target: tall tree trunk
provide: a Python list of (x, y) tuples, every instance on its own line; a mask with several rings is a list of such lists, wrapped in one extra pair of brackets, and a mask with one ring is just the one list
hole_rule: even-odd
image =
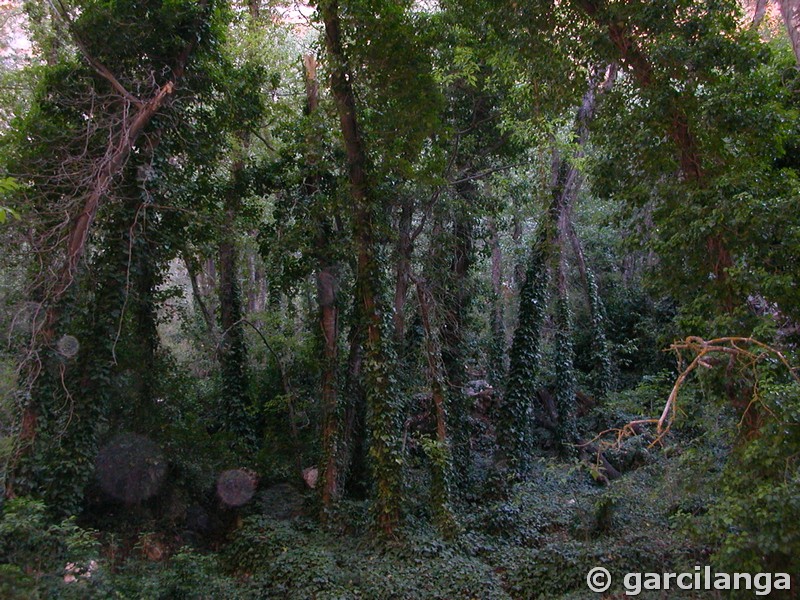
[(339, 484), (339, 441), (341, 425), (341, 415), (339, 410), (337, 393), (338, 339), (338, 309), (336, 305), (336, 278), (332, 268), (328, 266), (321, 266), (317, 273), (317, 296), (319, 308), (319, 321), (323, 345), (323, 361), (321, 383), (321, 401), (323, 417), (322, 446), (325, 461), (322, 477), (321, 495), (323, 510), (327, 510), (341, 495)]
[(542, 224), (531, 252), (525, 278), (520, 291), (518, 323), (513, 338), (510, 354), (509, 374), (503, 398), (498, 408), (496, 424), (500, 459), (506, 461), (507, 468), (516, 476), (524, 476), (529, 470), (531, 453), (534, 447), (533, 430), (533, 411), (532, 400), (535, 396), (541, 355), (541, 330), (546, 314), (547, 291), (549, 282), (548, 269), (550, 250), (548, 242), (553, 237), (549, 230), (551, 225), (546, 219)]
[(431, 462), (432, 472), (431, 490), (432, 508), (435, 520), (442, 533), (449, 536), (456, 532), (457, 526), (451, 505), (452, 454), (448, 429), (448, 389), (446, 384), (438, 329), (434, 321), (434, 314), (435, 309), (433, 297), (425, 282), (417, 278), (414, 281), (416, 288), (421, 320), (425, 336), (425, 349), (428, 377), (430, 385), (436, 425), (436, 440), (426, 448)]
[(411, 261), (414, 245), (411, 228), (414, 208), (413, 200), (405, 198), (402, 203), (398, 226), (398, 237), (396, 247), (395, 287), (393, 320), (394, 324), (394, 334), (395, 342), (399, 345), (405, 337), (405, 309), (411, 277)]
[(781, 14), (789, 37), (792, 45), (798, 67), (800, 67), (800, 0), (780, 0), (780, 4)]
[[(318, 317), (322, 346), (321, 405), (322, 411), (322, 445), (323, 463), (320, 488), (322, 508), (321, 519), (325, 521), (330, 508), (341, 496), (342, 477), (340, 473), (341, 454), (342, 416), (338, 403), (337, 386), (338, 351), (338, 319), (336, 266), (328, 258), (331, 253), (329, 223), (321, 209), (317, 217), (314, 253), (317, 259), (316, 277)], [(319, 105), (319, 90), (316, 59), (313, 54), (305, 54), (303, 59), (306, 89), (306, 115), (313, 119)], [(306, 161), (312, 173), (304, 178), (303, 185), (305, 195), (311, 199), (319, 192), (319, 178), (315, 171), (319, 159), (314, 140), (309, 135)]]
[[(459, 481), (465, 482), (469, 474), (471, 455), (470, 443), (471, 437), (470, 421), (471, 399), (465, 395), (465, 386), (467, 379), (465, 329), (467, 316), (472, 300), (472, 291), (468, 275), (474, 259), (473, 235), (475, 224), (473, 215), (460, 211), (453, 217), (451, 256), (447, 279), (448, 283), (440, 301), (442, 356), (451, 398), (452, 411), (451, 430), (455, 471)], [(458, 185), (457, 192), (467, 202), (474, 202), (478, 190), (472, 180)]]
[(359, 498), (365, 498), (367, 494), (366, 485), (368, 474), (366, 451), (366, 399), (362, 383), (362, 370), (364, 355), (364, 341), (365, 333), (358, 312), (357, 299), (354, 308), (355, 315), (348, 336), (349, 348), (343, 398), (343, 420), (341, 437), (339, 447), (339, 461), (338, 472), (340, 479), (340, 490), (347, 490), (349, 495)]
[(157, 385), (157, 356), (159, 345), (159, 335), (157, 327), (157, 307), (154, 295), (160, 282), (158, 267), (155, 263), (155, 249), (148, 240), (144, 238), (144, 226), (140, 237), (133, 242), (132, 250), (137, 251), (133, 261), (136, 266), (135, 294), (133, 311), (135, 316), (136, 334), (140, 352), (138, 385), (140, 410), (151, 414)]
[(365, 382), (370, 440), (370, 455), (376, 492), (375, 511), (378, 526), (386, 535), (392, 535), (400, 519), (403, 469), (401, 438), (400, 413), (397, 400), (394, 396), (391, 352), (382, 323), (383, 313), (380, 296), (381, 279), (375, 230), (379, 207), (371, 196), (367, 176), (367, 157), (356, 114), (356, 103), (351, 83), (352, 78), (342, 44), (339, 6), (337, 0), (321, 1), (319, 7), (325, 29), (325, 41), (331, 65), (331, 91), (337, 108), (346, 154), (352, 206), (353, 236), (357, 254), (356, 279), (356, 293), (366, 325)]
[(490, 236), (491, 262), (492, 302), (490, 322), (491, 334), (489, 361), (489, 379), (493, 387), (500, 388), (503, 384), (507, 370), (506, 359), (507, 355), (505, 317), (505, 301), (503, 293), (503, 255), (497, 225), (494, 219), (489, 219), (488, 224), (488, 229)]
[[(533, 427), (531, 399), (535, 396), (540, 358), (541, 330), (545, 318), (548, 295), (549, 270), (556, 275), (556, 342), (558, 354), (556, 390), (556, 404), (558, 415), (556, 431), (562, 449), (572, 452), (577, 436), (575, 402), (576, 385), (573, 363), (572, 330), (567, 283), (566, 250), (570, 239), (572, 210), (582, 183), (582, 177), (576, 165), (583, 155), (589, 134), (588, 127), (595, 110), (597, 77), (600, 71), (595, 71), (576, 116), (573, 134), (579, 148), (571, 160), (555, 153), (553, 163), (553, 177), (550, 204), (541, 224), (531, 255), (528, 271), (520, 295), (519, 323), (514, 335), (510, 359), (509, 377), (498, 423), (498, 432), (501, 448), (515, 473), (523, 476), (528, 470), (530, 453), (533, 447)], [(615, 73), (611, 69), (606, 72), (606, 86)]]
[(226, 430), (236, 435), (238, 443), (245, 447), (255, 444), (255, 433), (248, 410), (250, 404), (248, 355), (243, 320), (243, 302), (238, 270), (239, 262), (239, 252), (236, 236), (236, 219), (241, 203), (238, 183), (243, 167), (243, 160), (239, 158), (234, 161), (231, 171), (231, 182), (225, 198), (223, 228), (218, 247), (218, 270), (219, 280), (218, 293), (220, 312), (221, 341), (219, 355), (222, 370), (223, 400), (223, 424)]
[[(74, 42), (80, 47), (85, 57), (98, 74), (109, 82), (120, 97), (121, 111), (118, 128), (111, 132), (102, 167), (87, 178), (86, 193), (79, 211), (71, 217), (69, 233), (66, 240), (65, 257), (61, 265), (52, 267), (55, 275), (43, 295), (44, 317), (34, 329), (32, 343), (35, 352), (31, 353), (31, 359), (21, 366), (21, 372), (25, 373), (27, 387), (33, 388), (42, 368), (38, 352), (52, 345), (56, 335), (66, 294), (74, 281), (85, 254), (97, 212), (122, 172), (138, 140), (154, 118), (170, 101), (178, 84), (182, 79), (189, 59), (195, 48), (195, 40), (182, 48), (171, 67), (172, 79), (156, 90), (148, 100), (135, 99), (121, 87), (112, 74), (85, 52), (85, 48), (79, 39), (73, 38)], [(23, 457), (31, 448), (36, 437), (39, 408), (33, 399), (22, 409), (19, 458)], [(16, 457), (9, 466), (9, 472), (15, 471)], [(207, 7), (207, 0), (200, 0), (201, 7)], [(58, 14), (59, 19), (68, 19), (66, 15)], [(127, 116), (127, 111), (131, 111), (133, 115)]]

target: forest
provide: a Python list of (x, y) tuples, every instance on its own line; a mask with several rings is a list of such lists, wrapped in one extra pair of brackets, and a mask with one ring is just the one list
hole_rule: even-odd
[(800, 0), (321, 0), (3, 0), (0, 11), (0, 598), (33, 599), (531, 600), (641, 598), (800, 598)]

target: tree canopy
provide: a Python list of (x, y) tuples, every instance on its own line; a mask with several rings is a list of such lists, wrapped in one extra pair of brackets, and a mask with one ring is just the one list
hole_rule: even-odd
[(310, 4), (251, 0), (57, 0), (4, 4), (0, 40), (0, 317), (6, 341), (0, 353), (0, 592), (10, 597), (581, 598), (592, 566), (607, 565), (616, 591), (631, 592), (625, 572), (692, 572), (701, 563), (720, 573), (751, 572), (757, 594), (768, 572), (773, 595), (790, 598), (800, 570), (800, 382), (798, 375), (800, 216), (799, 7), (792, 1), (679, 0), (461, 1), (322, 0)]

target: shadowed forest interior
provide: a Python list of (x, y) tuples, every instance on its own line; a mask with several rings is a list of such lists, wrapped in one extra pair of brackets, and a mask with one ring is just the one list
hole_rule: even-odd
[[(799, 0), (323, 0), (310, 4), (261, 0), (9, 0), (0, 2), (0, 549), (0, 598), (442, 599), (719, 598), (797, 598), (800, 581), (800, 11)], [(673, 581), (624, 577), (629, 573), (691, 573), (696, 590)], [(587, 576), (597, 566), (608, 570), (613, 582), (597, 594)], [(724, 574), (747, 573), (748, 587), (726, 587)]]

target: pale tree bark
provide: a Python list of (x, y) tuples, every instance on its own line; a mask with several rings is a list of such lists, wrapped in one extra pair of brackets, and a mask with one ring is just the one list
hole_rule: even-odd
[(752, 4), (753, 17), (752, 18), (752, 27), (758, 28), (763, 21), (766, 14), (766, 10), (770, 0), (755, 0)]
[(800, 67), (800, 0), (780, 0), (780, 8), (782, 17), (789, 37), (792, 45), (798, 67)]
[(205, 298), (206, 294), (202, 293), (198, 278), (197, 269), (192, 258), (184, 255), (184, 263), (186, 267), (190, 282), (194, 299), (200, 311), (209, 333), (214, 341), (216, 346), (217, 341), (217, 330), (212, 313), (208, 308)]

